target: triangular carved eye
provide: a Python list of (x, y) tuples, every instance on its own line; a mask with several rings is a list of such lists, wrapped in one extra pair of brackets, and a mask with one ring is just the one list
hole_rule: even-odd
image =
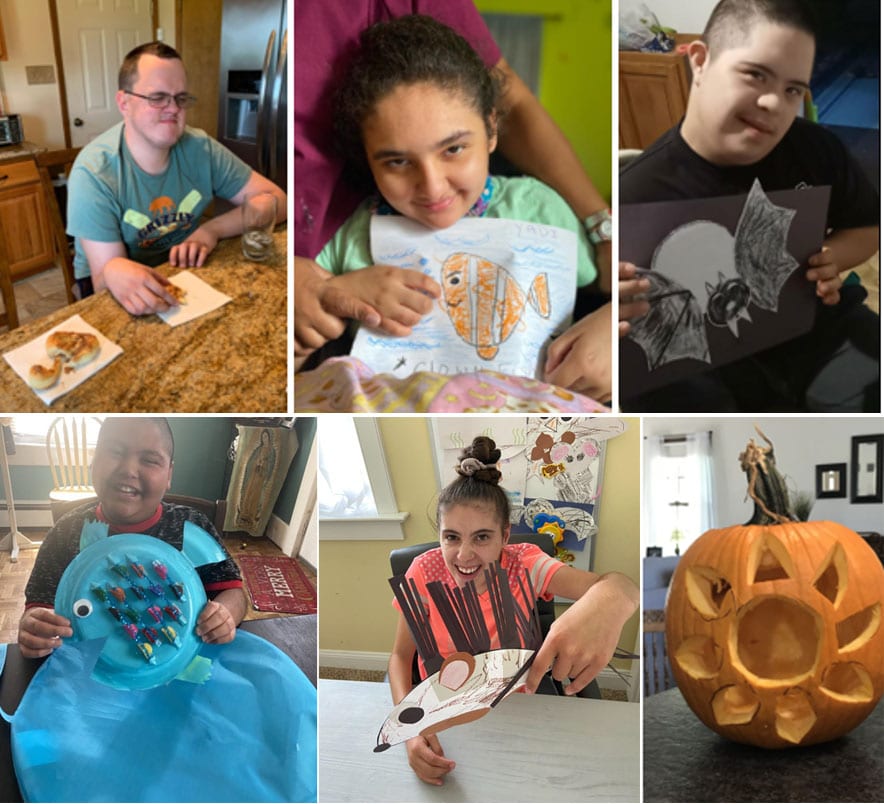
[(833, 604), (837, 610), (846, 591), (847, 573), (847, 559), (843, 548), (839, 542), (834, 547), (823, 563), (814, 582), (814, 587)]
[(838, 641), (839, 651), (845, 652), (857, 649), (867, 643), (878, 630), (881, 620), (881, 603), (876, 603), (835, 624)]
[(784, 580), (795, 576), (791, 558), (787, 550), (779, 539), (769, 533), (764, 533), (755, 543), (750, 554), (750, 564), (748, 576), (754, 584), (765, 581)]
[(733, 607), (730, 583), (715, 570), (707, 567), (692, 567), (687, 570), (685, 580), (688, 599), (691, 604), (705, 620), (716, 619), (729, 613)]

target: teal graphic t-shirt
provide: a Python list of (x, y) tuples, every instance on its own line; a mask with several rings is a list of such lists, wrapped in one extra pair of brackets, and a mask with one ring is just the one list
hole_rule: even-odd
[(142, 171), (129, 153), (123, 135), (124, 123), (119, 123), (84, 147), (74, 164), (68, 184), (68, 233), (75, 237), (74, 275), (79, 279), (91, 275), (79, 238), (101, 242), (123, 242), (131, 259), (153, 267), (167, 260), (170, 247), (186, 239), (198, 226), (205, 209), (215, 195), (229, 200), (246, 185), (251, 173), (249, 166), (202, 130), (187, 127), (181, 138), (170, 151), (169, 165), (162, 174), (152, 175)]

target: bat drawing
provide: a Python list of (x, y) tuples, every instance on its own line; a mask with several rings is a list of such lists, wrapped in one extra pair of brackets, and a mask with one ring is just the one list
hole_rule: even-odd
[[(646, 315), (631, 322), (629, 337), (642, 348), (650, 371), (683, 357), (711, 363), (707, 326), (727, 327), (735, 338), (740, 338), (739, 320), (752, 321), (748, 308), (751, 303), (761, 309), (777, 312), (780, 290), (800, 263), (787, 251), (787, 239), (795, 210), (777, 206), (771, 202), (756, 179), (747, 197), (733, 237), (725, 226), (705, 220), (694, 221), (674, 230), (656, 247), (649, 270), (640, 269), (640, 274), (651, 282), (647, 297), (651, 309)], [(718, 276), (715, 283), (707, 281), (710, 275)]]

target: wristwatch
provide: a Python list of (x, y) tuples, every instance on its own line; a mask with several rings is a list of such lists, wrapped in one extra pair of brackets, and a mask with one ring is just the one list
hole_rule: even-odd
[(583, 224), (589, 240), (594, 246), (604, 242), (610, 242), (613, 237), (613, 227), (610, 209), (602, 209), (590, 215), (583, 220)]

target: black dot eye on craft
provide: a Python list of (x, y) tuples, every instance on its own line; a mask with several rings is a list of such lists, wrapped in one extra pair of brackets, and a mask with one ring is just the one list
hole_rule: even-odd
[(399, 723), (408, 724), (418, 723), (424, 716), (424, 712), (422, 708), (418, 707), (410, 707), (401, 711), (398, 716)]

